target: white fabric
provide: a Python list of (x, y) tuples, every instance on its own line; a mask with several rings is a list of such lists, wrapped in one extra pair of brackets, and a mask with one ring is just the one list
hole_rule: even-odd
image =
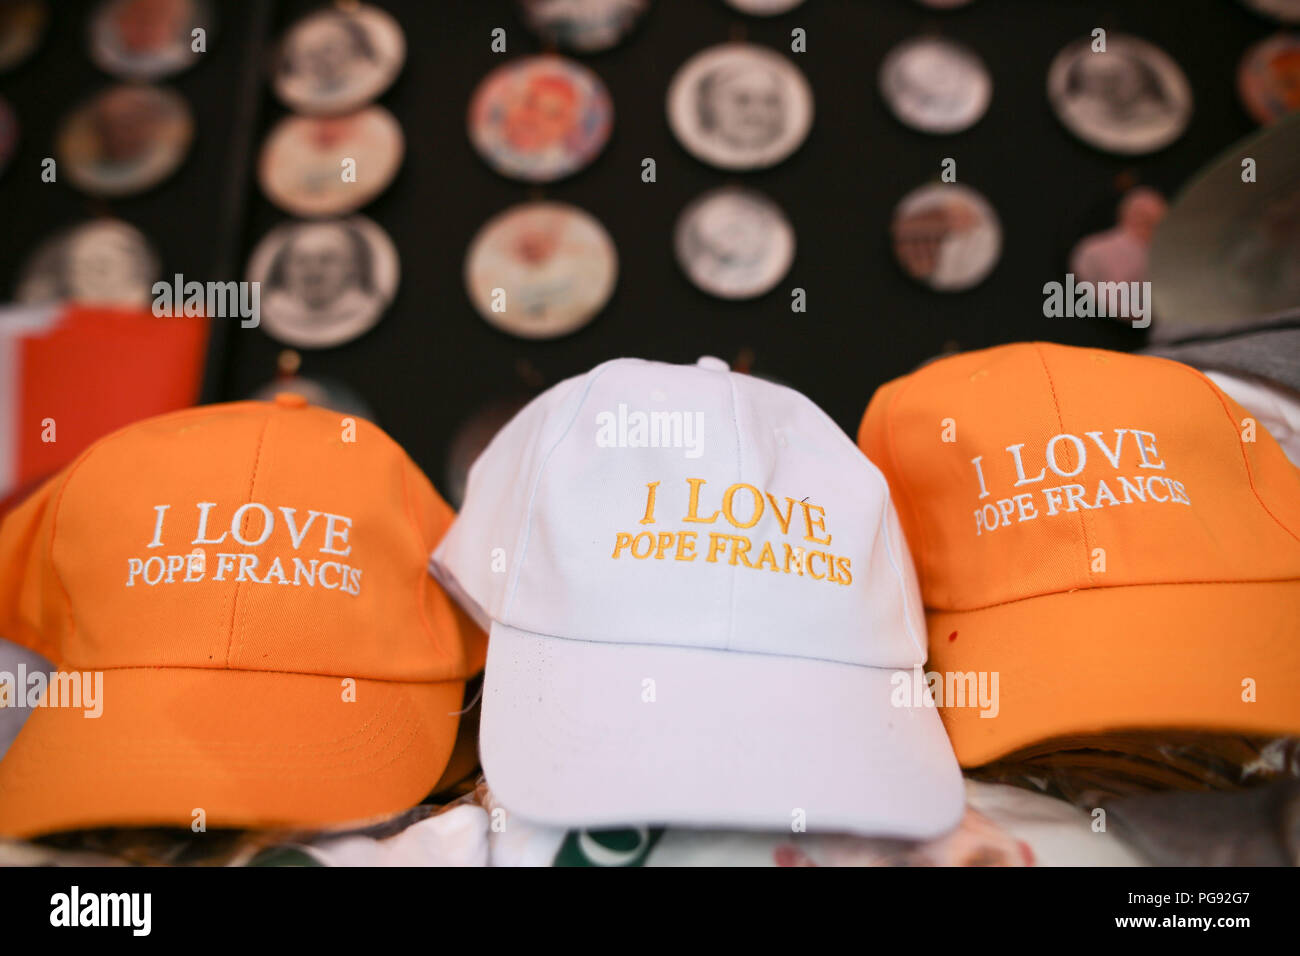
[(355, 836), (324, 839), (299, 848), (323, 865), (347, 867), (394, 866), (488, 866), (488, 812), (481, 807), (465, 804), (417, 822), (399, 833), (383, 839)]
[[(473, 614), (496, 622), (489, 645), (481, 746), (485, 768), (508, 810), (526, 818), (576, 826), (655, 822), (786, 828), (796, 808), (808, 813), (809, 827), (903, 834), (936, 833), (958, 822), (962, 799), (959, 769), (933, 708), (895, 708), (890, 704), (891, 674), (924, 663), (926, 634), (915, 572), (882, 474), (818, 407), (791, 389), (725, 370), (716, 360), (686, 367), (622, 358), (556, 386), (532, 402), (500, 432), (471, 468), (463, 510), (433, 556), (430, 568)], [(653, 447), (636, 442), (633, 415), (671, 412), (699, 427)], [(646, 557), (620, 547), (620, 534), (673, 540)], [(641, 705), (645, 678), (658, 682), (658, 704)], [(721, 556), (710, 562), (711, 533), (727, 536)], [(692, 479), (698, 489), (697, 522), (689, 521)], [(700, 803), (698, 787), (726, 797)], [(740, 483), (728, 514), (724, 494)], [(681, 543), (694, 531), (694, 559)], [(738, 554), (736, 538), (749, 543), (748, 559)], [(655, 506), (647, 518), (651, 483)]]
[(1254, 417), (1278, 443), (1292, 464), (1300, 466), (1300, 402), (1294, 393), (1261, 380), (1246, 379), (1218, 371), (1205, 371), (1206, 376)]
[(479, 746), (484, 772), (501, 804), (532, 822), (579, 828), (675, 824), (789, 831), (796, 822), (810, 831), (884, 833), (901, 837), (930, 837), (952, 828), (963, 812), (960, 780), (946, 735), (932, 707), (895, 707), (891, 698), (893, 671), (779, 656), (551, 638), (493, 624)]

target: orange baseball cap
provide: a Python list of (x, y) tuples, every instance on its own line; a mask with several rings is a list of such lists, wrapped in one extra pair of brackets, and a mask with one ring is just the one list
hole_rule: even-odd
[[(887, 476), (915, 560), (927, 611), (931, 667), (943, 682), (942, 716), (961, 764), (975, 766), (1054, 738), (1123, 729), (1190, 729), (1300, 734), (1300, 476), (1271, 437), (1197, 370), (1166, 359), (1029, 342), (942, 358), (877, 390), (861, 424), (858, 443)], [(972, 703), (970, 691), (997, 689)]]
[[(482, 668), (487, 640), (426, 573), (427, 559), (453, 515), (403, 449), (377, 427), (308, 405), (297, 395), (280, 395), (274, 403), (246, 402), (199, 407), (139, 422), (99, 440), (8, 517), (0, 530), (0, 634), (45, 654), (61, 672), (98, 685), (99, 717), (86, 706), (36, 707), (0, 765), (0, 833), (18, 836), (105, 825), (314, 826), (370, 817), (416, 805), (439, 779), (453, 751), (465, 680)], [(68, 703), (70, 679), (58, 701)]]

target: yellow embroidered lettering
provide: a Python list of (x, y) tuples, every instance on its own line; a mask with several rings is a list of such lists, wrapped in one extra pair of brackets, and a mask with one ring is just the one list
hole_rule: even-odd
[(706, 561), (710, 563), (716, 563), (717, 559), (717, 553), (720, 547), (724, 549), (730, 540), (730, 536), (714, 532), (710, 534), (710, 546)]
[[(807, 531), (804, 540), (820, 544), (829, 545), (833, 537), (828, 533), (824, 539), (814, 536), (814, 529), (825, 532), (824, 516), (825, 512), (822, 507), (809, 504), (806, 500), (799, 503), (803, 509)], [(818, 511), (819, 516), (815, 521), (812, 516), (812, 510)]]
[(751, 542), (746, 538), (739, 536), (730, 536), (735, 545), (729, 562), (731, 566), (736, 566), (738, 561), (742, 562), (746, 567), (754, 568), (746, 556), (750, 550)]
[(622, 550), (631, 546), (632, 537), (629, 533), (623, 532), (616, 533), (616, 539), (614, 551), (612, 557), (616, 559), (619, 557)]
[(654, 513), (657, 488), (660, 483), (658, 480), (647, 484), (648, 494), (645, 515), (641, 520), (639, 524), (646, 525), (655, 523)]
[[(722, 511), (726, 520), (738, 529), (748, 529), (757, 524), (761, 517), (764, 509), (763, 498), (758, 489), (751, 485), (743, 483), (738, 483), (730, 486), (725, 493), (722, 502)], [(733, 509), (733, 502), (735, 494), (741, 490), (746, 490), (752, 494), (754, 502), (753, 512), (749, 521), (742, 523), (735, 516)]]
[(699, 523), (714, 523), (720, 513), (716, 510), (710, 518), (698, 518), (698, 507), (699, 489), (705, 483), (705, 479), (689, 478), (686, 480), (690, 486), (690, 493), (688, 514), (684, 517), (683, 521)]
[(675, 560), (682, 561), (692, 561), (696, 558), (695, 550), (697, 538), (697, 533), (692, 531), (686, 531), (678, 533), (678, 544), (675, 556)]
[(772, 509), (781, 528), (782, 534), (788, 534), (794, 506), (795, 503), (793, 498), (787, 497), (785, 499), (787, 503), (787, 510), (783, 516), (780, 511), (775, 498), (769, 491), (766, 496), (772, 505)]

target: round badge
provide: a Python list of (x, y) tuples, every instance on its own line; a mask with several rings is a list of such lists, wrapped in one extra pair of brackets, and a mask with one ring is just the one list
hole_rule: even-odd
[(486, 223), (472, 241), (465, 262), (465, 281), (472, 304), (491, 325), (524, 339), (551, 339), (571, 333), (589, 323), (608, 301), (617, 281), (618, 261), (614, 243), (602, 225), (593, 216), (571, 205), (552, 202), (528, 202), (507, 209)]
[(45, 3), (38, 0), (0, 0), (0, 73), (14, 68), (27, 59), (37, 48), (44, 33), (49, 12)]
[(1082, 39), (1065, 47), (1055, 58), (1048, 73), (1048, 97), (1061, 122), (1075, 135), (1096, 148), (1119, 154), (1141, 154), (1153, 152), (1170, 144), (1183, 133), (1191, 117), (1193, 102), (1190, 83), (1176, 62), (1156, 46), (1133, 36), (1110, 34), (1104, 52), (1092, 52), (1090, 39)]
[(0, 176), (2, 176), (16, 150), (18, 138), (18, 125), (16, 115), (5, 99), (0, 96)]
[(1300, 23), (1300, 0), (1241, 0), (1247, 7), (1260, 14), (1278, 21), (1289, 23)]
[(977, 191), (963, 185), (935, 183), (923, 186), (906, 195), (895, 209), (891, 229), (894, 249), (901, 267), (913, 278), (940, 292), (962, 291), (978, 284), (992, 271), (1000, 255), (1002, 232), (995, 210)]
[(750, 189), (727, 186), (705, 193), (688, 204), (678, 218), (674, 240), (676, 257), (683, 271), (699, 289), (721, 298), (735, 300), (755, 298), (771, 290), (788, 272), (793, 262), (796, 244), (794, 229), (779, 206), (762, 194)]
[(253, 393), (249, 398), (256, 401), (274, 402), (280, 394), (293, 394), (301, 396), (310, 405), (330, 410), (343, 415), (354, 416), (372, 422), (376, 421), (375, 413), (355, 390), (335, 380), (326, 378), (309, 378), (292, 375), (277, 378)]
[(194, 127), (190, 109), (184, 98), (171, 89), (150, 86), (120, 85), (107, 89), (73, 111), (63, 122), (54, 145), (60, 165), (73, 185), (94, 196), (119, 197), (138, 193), (163, 181), (178, 168), (192, 144)]
[(357, 112), (335, 117), (288, 116), (279, 121), (268, 136), (259, 157), (258, 178), (265, 195), (275, 204), (294, 215), (305, 217), (335, 216), (352, 212), (372, 201), (390, 185), (401, 164), (404, 151), (404, 137), (396, 119), (382, 106), (370, 106)]
[(195, 65), (202, 54), (194, 49), (194, 30), (204, 30), (205, 46), (212, 28), (211, 11), (204, 0), (105, 0), (96, 10), (89, 26), (90, 58), (104, 71), (124, 79), (146, 81), (161, 79)]
[(1256, 121), (1266, 125), (1292, 112), (1300, 111), (1300, 35), (1292, 33), (1279, 33), (1250, 47), (1243, 56), (1238, 73), (1238, 90), (1245, 108)]
[(670, 85), (667, 102), (668, 119), (673, 132), (685, 148), (702, 161), (727, 170), (746, 170), (770, 167), (792, 154), (804, 141), (812, 125), (813, 103), (811, 88), (798, 68), (783, 56), (767, 48), (745, 43), (727, 43), (707, 49), (690, 58), (677, 72)]
[(303, 114), (335, 114), (351, 112), (371, 102), (389, 88), (403, 67), (406, 54), (405, 36), (397, 21), (382, 9), (368, 4), (343, 8), (324, 8), (308, 15), (291, 26), (281, 43), (272, 78), (274, 92), (290, 108)]
[(1085, 237), (1075, 246), (1070, 255), (1069, 270), (1077, 280), (1095, 283), (1120, 282), (1140, 282), (1146, 280), (1150, 245), (1157, 227), (1167, 212), (1167, 202), (1161, 194), (1150, 187), (1141, 186), (1130, 189), (1121, 200), (1117, 209), (1115, 225), (1110, 229)]
[(38, 245), (21, 270), (15, 295), (17, 301), (28, 304), (67, 301), (106, 307), (149, 308), (153, 300), (152, 286), (160, 277), (159, 257), (142, 232), (118, 219), (104, 218), (85, 222), (55, 234)]
[(520, 0), (521, 12), (530, 29), (546, 42), (580, 53), (594, 53), (614, 47), (631, 31), (648, 6), (648, 0)]
[(973, 126), (987, 111), (992, 95), (992, 79), (979, 55), (963, 45), (937, 37), (920, 37), (905, 41), (892, 49), (882, 63), (879, 79), (882, 95), (895, 116), (906, 125), (923, 132), (939, 134), (955, 133)]
[(286, 223), (272, 230), (259, 242), (248, 262), (247, 279), (260, 284), (260, 311), (263, 329), (278, 341), (302, 348), (326, 348), (349, 342), (373, 328), (394, 299), (399, 281), (399, 258), (394, 244), (378, 225), (362, 215), (344, 219)]
[(726, 0), (727, 4), (733, 8), (743, 13), (761, 17), (774, 16), (786, 13), (803, 4), (804, 0)]
[(449, 448), (446, 469), (446, 499), (454, 509), (459, 509), (464, 501), (470, 467), (499, 431), (528, 403), (528, 399), (519, 398), (494, 401), (480, 409), (457, 429)]
[(594, 72), (571, 60), (551, 55), (524, 57), (495, 69), (482, 81), (471, 100), (468, 119), (469, 140), (488, 164), (503, 175), (531, 182), (549, 182), (571, 175), (591, 163), (604, 147), (612, 129), (613, 105), (605, 86)]

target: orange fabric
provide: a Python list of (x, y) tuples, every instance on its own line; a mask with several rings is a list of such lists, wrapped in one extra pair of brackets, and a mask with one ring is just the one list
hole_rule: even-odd
[[(454, 741), (464, 681), (482, 668), (486, 640), (426, 573), (428, 556), (449, 525), (453, 514), (402, 450), (377, 427), (282, 396), (274, 403), (244, 402), (185, 410), (138, 423), (100, 440), (0, 525), (0, 633), (43, 653), (65, 671), (105, 671), (104, 716), (82, 720), (81, 710), (35, 709), (0, 769), (0, 832), (26, 834), (59, 827), (150, 820), (188, 825), (194, 805), (208, 809), (208, 825), (308, 824), (380, 813), (419, 802), (441, 775)], [(50, 799), (41, 753), (80, 759), (96, 800)], [(179, 779), (207, 793), (175, 800), (180, 791), (163, 787), (156, 801), (146, 785), (174, 765)], [(285, 754), (302, 754), (302, 787), (284, 787), (273, 769), (294, 764)], [(354, 790), (332, 787), (334, 764), (374, 768), (351, 782)], [(345, 701), (345, 678), (357, 682), (356, 703)], [(157, 774), (149, 776), (145, 750), (154, 754)]]
[[(876, 391), (861, 424), (858, 443), (888, 478), (917, 567), (930, 626), (931, 670), (1000, 672), (1000, 695), (1014, 705), (996, 718), (979, 718), (977, 709), (945, 707), (942, 711), (960, 762), (973, 766), (1047, 736), (1107, 728), (1187, 727), (1300, 733), (1300, 474), (1261, 426), (1251, 442), (1242, 440), (1246, 413), (1196, 370), (1164, 359), (1030, 342), (941, 359)], [(1258, 681), (1259, 701), (1242, 704), (1242, 680)], [(1129, 697), (1145, 686), (1140, 703)]]

